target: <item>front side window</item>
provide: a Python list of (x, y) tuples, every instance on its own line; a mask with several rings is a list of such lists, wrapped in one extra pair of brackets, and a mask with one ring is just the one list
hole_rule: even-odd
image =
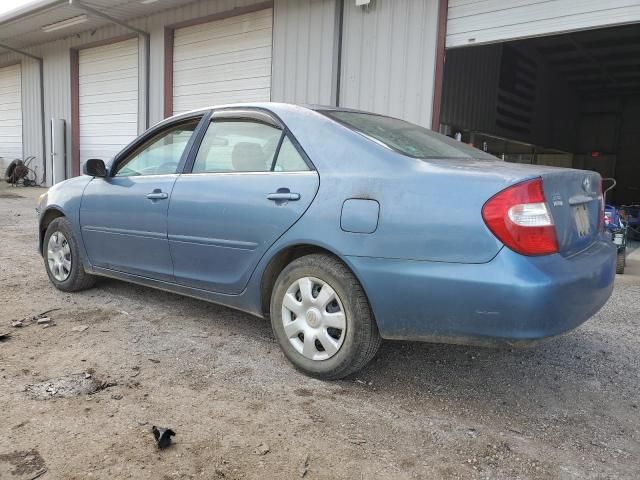
[(213, 121), (207, 129), (194, 163), (193, 173), (240, 172), (266, 172), (271, 170), (273, 159), (282, 135), (281, 130), (267, 124), (246, 120)]
[(493, 156), (467, 145), (440, 134), (414, 124), (402, 120), (369, 113), (348, 111), (321, 111), (327, 116), (370, 138), (375, 140), (398, 152), (411, 157), (426, 159), (431, 158), (489, 159), (496, 160)]
[(114, 177), (172, 174), (176, 173), (181, 157), (187, 144), (198, 124), (199, 120), (192, 120), (166, 130), (151, 138), (132, 153), (124, 160), (118, 164)]

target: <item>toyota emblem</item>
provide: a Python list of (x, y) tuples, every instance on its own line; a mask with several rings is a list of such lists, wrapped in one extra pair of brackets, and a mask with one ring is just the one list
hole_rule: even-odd
[(582, 183), (583, 190), (586, 192), (590, 192), (591, 188), (591, 182), (589, 177), (585, 177)]

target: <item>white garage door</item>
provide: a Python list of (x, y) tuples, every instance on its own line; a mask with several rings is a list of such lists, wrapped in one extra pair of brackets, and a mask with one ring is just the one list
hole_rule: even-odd
[[(19, 64), (13, 66), (0, 68), (0, 155), (3, 159), (0, 163), (0, 167), (6, 167), (14, 158), (22, 158), (22, 117), (21, 94), (21, 68)], [(0, 175), (5, 175), (3, 170)]]
[(272, 16), (272, 8), (195, 26), (177, 29), (174, 36), (173, 75), (173, 109), (175, 114), (205, 106), (248, 101), (270, 101), (271, 84)]
[(516, 0), (512, 1), (498, 0), (449, 0), (446, 47), (454, 47), (479, 44), (560, 33), (629, 23), (640, 22), (640, 2), (636, 0)]
[(137, 136), (138, 130), (138, 39), (133, 39), (99, 47), (79, 50), (79, 106), (80, 128), (80, 164), (90, 158), (109, 159)]

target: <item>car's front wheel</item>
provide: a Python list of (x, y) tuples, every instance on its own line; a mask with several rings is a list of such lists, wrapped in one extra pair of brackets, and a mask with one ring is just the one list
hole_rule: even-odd
[(311, 376), (324, 379), (339, 379), (359, 370), (373, 358), (381, 343), (381, 339), (367, 299), (362, 287), (351, 271), (337, 258), (324, 254), (312, 254), (294, 260), (279, 275), (272, 293), (270, 313), (273, 331), (286, 356), (296, 368)]
[(82, 261), (79, 245), (69, 221), (61, 216), (50, 223), (45, 233), (43, 245), (43, 256), (46, 270), (50, 280), (56, 288), (63, 291), (72, 292), (87, 289), (93, 286), (95, 282), (95, 277), (85, 272)]

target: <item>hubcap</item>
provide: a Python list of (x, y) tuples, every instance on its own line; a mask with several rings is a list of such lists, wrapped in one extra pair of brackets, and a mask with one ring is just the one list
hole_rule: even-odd
[(50, 271), (56, 280), (61, 281), (65, 281), (69, 276), (71, 272), (71, 253), (70, 246), (66, 238), (60, 231), (53, 233), (49, 239), (47, 249), (47, 259)]
[(305, 357), (314, 360), (325, 360), (336, 354), (342, 346), (346, 332), (346, 316), (340, 299), (331, 286), (322, 280), (312, 277), (302, 277), (289, 286), (283, 300), (282, 311), (282, 318), (285, 334), (294, 348)]

